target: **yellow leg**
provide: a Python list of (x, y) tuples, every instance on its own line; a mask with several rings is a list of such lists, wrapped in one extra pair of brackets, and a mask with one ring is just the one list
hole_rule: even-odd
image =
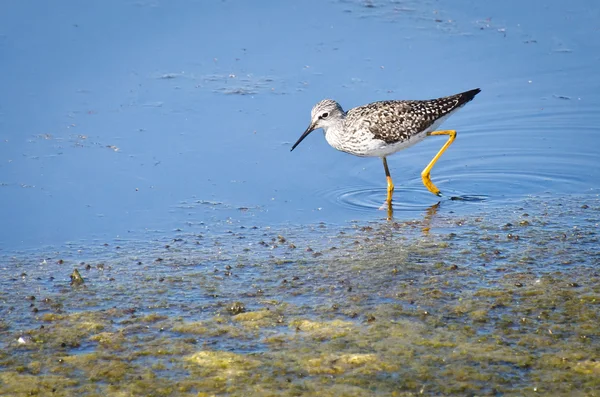
[(387, 183), (387, 197), (386, 202), (389, 204), (387, 205), (391, 204), (392, 200), (393, 190), (394, 192), (394, 187), (392, 179), (389, 170), (386, 158), (382, 157), (384, 167), (386, 175)]
[(431, 170), (435, 164), (448, 147), (450, 146), (455, 139), (457, 134), (455, 130), (445, 130), (441, 131), (433, 131), (427, 135), (447, 135), (449, 136), (448, 140), (422, 172), (421, 174), (423, 182), (429, 191), (438, 196), (440, 196), (440, 190), (431, 182), (430, 175)]

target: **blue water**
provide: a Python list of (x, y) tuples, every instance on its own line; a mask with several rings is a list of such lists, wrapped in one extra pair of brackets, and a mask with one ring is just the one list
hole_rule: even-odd
[[(6, 252), (74, 241), (167, 234), (176, 229), (196, 230), (210, 224), (243, 221), (258, 225), (329, 223), (383, 219), (386, 215), (375, 209), (385, 198), (385, 180), (380, 160), (357, 158), (331, 149), (319, 132), (311, 134), (292, 154), (288, 150), (308, 125), (311, 107), (322, 98), (333, 97), (346, 109), (376, 100), (433, 98), (480, 87), (483, 92), (442, 126), (458, 130), (458, 139), (433, 169), (432, 180), (446, 194), (482, 197), (478, 202), (445, 202), (440, 211), (471, 211), (497, 207), (535, 195), (598, 194), (600, 175), (600, 28), (600, 10), (595, 1), (548, 2), (408, 1), (205, 2), (188, 0), (174, 3), (155, 0), (94, 2), (5, 0), (0, 7), (0, 248)], [(396, 218), (418, 217), (438, 199), (423, 188), (419, 174), (443, 143), (443, 138), (431, 138), (388, 159), (396, 187)]]

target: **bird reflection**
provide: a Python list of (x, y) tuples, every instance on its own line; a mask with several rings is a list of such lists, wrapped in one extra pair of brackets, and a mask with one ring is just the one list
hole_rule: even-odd
[[(423, 217), (422, 226), (422, 232), (424, 236), (429, 235), (430, 230), (432, 221), (438, 210), (442, 202), (437, 202), (436, 204), (432, 205), (426, 209)], [(393, 211), (394, 213), (393, 207), (391, 203), (385, 202), (380, 208), (380, 210), (386, 210), (387, 214), (387, 221), (393, 221)]]

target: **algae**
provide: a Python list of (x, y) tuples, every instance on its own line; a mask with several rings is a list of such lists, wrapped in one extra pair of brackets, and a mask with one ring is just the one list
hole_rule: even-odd
[[(0, 395), (81, 395), (85, 396), (118, 395), (188, 396), (207, 395), (359, 396), (386, 395), (597, 395), (600, 385), (600, 281), (596, 226), (600, 220), (597, 200), (590, 200), (586, 219), (573, 218), (570, 204), (526, 203), (527, 223), (522, 222), (524, 209), (463, 217), (439, 213), (427, 220), (427, 234), (419, 221), (353, 224), (345, 228), (316, 226), (309, 230), (244, 229), (236, 235), (203, 237), (202, 243), (185, 246), (186, 236), (178, 235), (180, 247), (148, 247), (144, 252), (121, 243), (118, 255), (76, 259), (104, 265), (87, 268), (85, 288), (69, 288), (69, 275), (49, 254), (35, 255), (50, 258), (44, 267), (30, 266), (31, 258), (13, 256), (4, 260), (14, 274), (3, 279), (0, 332)], [(240, 235), (253, 243), (251, 251), (238, 244)], [(69, 261), (79, 254), (55, 253)], [(290, 240), (298, 247), (311, 247), (311, 251), (287, 247)]]

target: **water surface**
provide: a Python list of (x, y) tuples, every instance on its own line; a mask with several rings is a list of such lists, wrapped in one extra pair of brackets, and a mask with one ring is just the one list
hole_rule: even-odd
[[(83, 6), (75, 2), (42, 5), (28, 1), (4, 2), (0, 35), (2, 97), (0, 101), (1, 163), (0, 168), (2, 233), (0, 237), (3, 250), (91, 239), (131, 235), (142, 236), (145, 230), (167, 231), (201, 221), (243, 217), (238, 208), (249, 208), (262, 225), (383, 219), (384, 215), (372, 207), (385, 198), (383, 170), (379, 159), (360, 159), (331, 149), (317, 132), (292, 153), (288, 150), (308, 124), (311, 106), (322, 98), (333, 97), (347, 109), (373, 100), (438, 97), (481, 86), (482, 93), (443, 125), (458, 130), (458, 140), (433, 169), (432, 179), (448, 195), (484, 196), (486, 206), (497, 207), (536, 193), (562, 194), (585, 193), (596, 188), (600, 170), (596, 161), (600, 152), (597, 111), (599, 105), (597, 8), (592, 1), (538, 5), (509, 2), (483, 6), (476, 2), (382, 2), (338, 1), (296, 4), (275, 2), (260, 7), (242, 2), (205, 3), (189, 1), (175, 5), (159, 2), (107, 2)], [(396, 186), (397, 217), (401, 219), (437, 202), (421, 185), (420, 172), (443, 143), (443, 138), (431, 138), (389, 159)], [(472, 203), (454, 204), (451, 209), (472, 212)]]
[[(19, 395), (303, 395), (596, 395), (600, 371), (598, 265), (600, 118), (600, 10), (593, 1), (535, 3), (521, 2), (379, 1), (277, 2), (125, 1), (45, 3), (9, 0), (0, 5), (0, 275), (0, 394)], [(345, 109), (382, 99), (428, 99), (478, 87), (483, 91), (442, 126), (458, 130), (458, 138), (433, 169), (432, 178), (445, 197), (432, 196), (421, 183), (420, 173), (445, 140), (435, 136), (388, 159), (396, 187), (393, 220), (377, 209), (385, 199), (385, 179), (381, 160), (359, 158), (335, 151), (315, 132), (290, 154), (291, 147), (308, 125), (311, 107), (322, 98), (335, 98)], [(75, 268), (85, 280), (83, 285), (70, 284)]]

